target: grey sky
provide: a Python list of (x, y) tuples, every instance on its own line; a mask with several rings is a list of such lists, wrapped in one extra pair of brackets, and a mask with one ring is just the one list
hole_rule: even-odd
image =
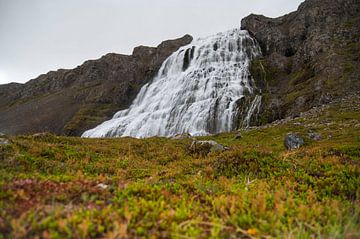
[(147, 0), (0, 0), (0, 84), (11, 82), (25, 82), (43, 73), (60, 68), (73, 68), (88, 59), (96, 59), (107, 53), (112, 52), (130, 54), (134, 46), (141, 45), (155, 46), (164, 40), (179, 37), (187, 33), (197, 37), (210, 35), (233, 28), (239, 27), (241, 18), (251, 13), (257, 13), (273, 17), (279, 16), (295, 10), (302, 0)]

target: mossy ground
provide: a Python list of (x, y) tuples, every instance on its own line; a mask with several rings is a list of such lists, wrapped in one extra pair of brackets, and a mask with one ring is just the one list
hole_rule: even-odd
[[(267, 128), (242, 131), (242, 139), (235, 139), (236, 132), (203, 138), (215, 140), (230, 148), (224, 153), (196, 154), (189, 151), (191, 140), (174, 140), (162, 138), (140, 139), (123, 138), (115, 139), (83, 139), (46, 135), (42, 137), (24, 136), (10, 138), (12, 145), (0, 147), (0, 238), (166, 238), (360, 238), (360, 104), (358, 99), (333, 105), (318, 116), (296, 119), (285, 124)], [(305, 138), (305, 146), (295, 151), (285, 151), (282, 138), (289, 132), (296, 132)], [(322, 140), (314, 141), (308, 138), (309, 129), (322, 134)]]

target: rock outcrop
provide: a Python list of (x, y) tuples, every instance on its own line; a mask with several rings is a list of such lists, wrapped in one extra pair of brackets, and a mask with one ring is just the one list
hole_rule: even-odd
[(180, 47), (189, 44), (192, 40), (191, 36), (187, 35), (179, 39), (162, 42), (158, 47), (150, 47), (140, 46), (135, 48), (132, 55), (108, 54), (97, 60), (90, 60), (75, 69), (52, 71), (24, 84), (13, 83), (5, 85), (0, 85), (0, 131), (9, 134), (27, 134), (39, 132), (48, 132), (63, 135), (72, 135), (76, 136), (110, 118), (116, 111), (127, 108), (135, 97), (142, 86), (154, 77), (157, 73), (163, 62), (167, 58)]
[(260, 15), (251, 15), (242, 20), (242, 29), (248, 30), (253, 37), (257, 39), (262, 49), (263, 58), (253, 61), (250, 69), (258, 88), (262, 88), (262, 106), (259, 119), (252, 124), (263, 124), (290, 116), (296, 116), (301, 112), (308, 110), (312, 107), (327, 103), (334, 99), (360, 90), (360, 5), (360, 0), (308, 0), (301, 4), (297, 11), (278, 18), (270, 18)]

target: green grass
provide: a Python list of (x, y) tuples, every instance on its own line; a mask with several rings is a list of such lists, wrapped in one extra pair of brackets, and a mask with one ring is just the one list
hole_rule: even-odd
[[(0, 147), (0, 238), (124, 238), (128, 237), (161, 238), (360, 238), (360, 110), (353, 110), (360, 107), (358, 99), (333, 106), (317, 117), (300, 118), (283, 125), (266, 128), (243, 131), (241, 139), (235, 139), (236, 132), (200, 138), (211, 139), (228, 146), (229, 150), (222, 153), (211, 153), (207, 155), (195, 154), (189, 150), (191, 140), (174, 140), (162, 138), (138, 139), (125, 138), (109, 139), (85, 139), (47, 135), (35, 138), (31, 136), (9, 137), (13, 145)], [(282, 138), (289, 132), (296, 132), (305, 138), (305, 146), (295, 151), (285, 151)], [(308, 129), (321, 133), (322, 141), (312, 141), (307, 135)], [(106, 188), (98, 187), (101, 182)]]

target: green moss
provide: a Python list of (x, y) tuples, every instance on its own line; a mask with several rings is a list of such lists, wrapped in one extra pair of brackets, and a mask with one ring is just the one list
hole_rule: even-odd
[(256, 59), (252, 60), (249, 68), (250, 72), (254, 79), (258, 87), (259, 86), (260, 86), (260, 88), (264, 89), (268, 86), (266, 85), (272, 86), (277, 84), (278, 82), (277, 78), (279, 74), (278, 70), (270, 66), (270, 65), (266, 59)]

